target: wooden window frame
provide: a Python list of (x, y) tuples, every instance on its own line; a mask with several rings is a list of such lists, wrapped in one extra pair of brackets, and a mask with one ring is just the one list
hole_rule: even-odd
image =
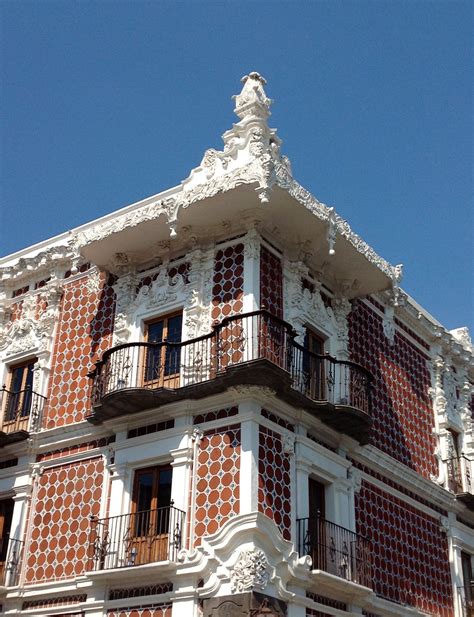
[[(136, 565), (161, 561), (167, 559), (169, 538), (171, 531), (169, 527), (170, 519), (171, 495), (170, 496), (170, 503), (160, 507), (159, 482), (160, 473), (171, 471), (171, 486), (173, 479), (173, 469), (170, 463), (155, 465), (135, 470), (132, 488), (128, 551), (129, 555), (129, 561)], [(139, 497), (138, 493), (140, 476), (152, 472), (152, 495), (149, 510), (138, 510)], [(138, 528), (144, 531), (137, 533)], [(168, 507), (168, 513), (163, 511)]]
[[(159, 370), (158, 378), (148, 379), (149, 363), (149, 347), (145, 352), (142, 360), (143, 368), (143, 384), (148, 387), (159, 388), (169, 386), (174, 383), (179, 385), (180, 371), (180, 366), (178, 371), (174, 373), (166, 374), (166, 367), (169, 350), (165, 344), (161, 348), (159, 355), (157, 354)], [(183, 310), (180, 309), (146, 321), (144, 325), (144, 333), (145, 341), (149, 343), (149, 328), (154, 324), (163, 322), (162, 342), (167, 341), (168, 333), (169, 320), (175, 317), (181, 316), (181, 322), (180, 343), (182, 338), (183, 316)]]
[[(24, 395), (27, 391), (29, 377), (31, 372), (31, 380), (33, 380), (34, 365), (36, 364), (38, 358), (34, 357), (12, 365), (8, 366), (7, 384), (2, 407), (1, 411), (2, 425), (7, 427), (19, 422), (19, 431), (27, 427), (31, 409), (33, 388), (33, 383), (29, 390), (29, 395)], [(19, 389), (13, 390), (15, 378), (15, 372), (20, 369), (24, 369)], [(16, 413), (7, 413), (11, 404)], [(29, 396), (29, 401), (24, 397)]]
[[(317, 400), (324, 400), (327, 393), (326, 374), (326, 365), (324, 360), (319, 361), (308, 355), (308, 362), (307, 375), (310, 397)], [(306, 325), (304, 346), (308, 352), (323, 356), (325, 355), (325, 348), (327, 339), (325, 338), (311, 327)], [(316, 340), (320, 346), (320, 350), (316, 351), (313, 344)]]

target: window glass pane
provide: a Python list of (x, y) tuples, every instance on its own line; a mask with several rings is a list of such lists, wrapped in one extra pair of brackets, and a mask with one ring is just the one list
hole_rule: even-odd
[(22, 388), (24, 374), (27, 367), (23, 366), (12, 369), (11, 376), (12, 374), (10, 385), (10, 389), (14, 392), (19, 392)]
[[(164, 372), (165, 376), (173, 375), (180, 372), (180, 345), (176, 346), (167, 346), (165, 358), (165, 370)], [(182, 315), (180, 314), (168, 319), (167, 338), (168, 341), (178, 343), (181, 341), (182, 320)]]
[(163, 328), (164, 322), (162, 320), (149, 324), (147, 330), (147, 338), (148, 342), (153, 342), (151, 343), (160, 342), (163, 340)]
[(136, 500), (135, 498), (137, 511), (149, 510), (152, 506), (153, 490), (153, 472), (152, 471), (148, 472), (142, 472), (138, 475)]

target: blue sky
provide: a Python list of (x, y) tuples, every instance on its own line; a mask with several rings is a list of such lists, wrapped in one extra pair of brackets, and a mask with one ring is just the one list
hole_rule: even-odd
[(221, 148), (220, 136), (235, 119), (230, 95), (240, 92), (240, 76), (255, 69), (267, 77), (267, 94), (275, 100), (271, 122), (284, 142), (283, 150), (292, 160), (294, 176), (322, 201), (334, 207), (360, 235), (391, 263), (405, 263), (404, 288), (449, 328), (473, 324), (473, 36), (473, 3), (466, 1), (238, 1), (73, 2), (5, 0), (1, 3), (1, 218), (0, 254), (7, 254), (179, 183), (200, 161), (205, 148)]

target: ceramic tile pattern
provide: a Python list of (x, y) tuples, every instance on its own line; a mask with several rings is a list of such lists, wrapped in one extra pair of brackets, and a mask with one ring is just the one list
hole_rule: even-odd
[(396, 334), (394, 345), (390, 345), (383, 332), (382, 320), (373, 310), (364, 303), (356, 300), (349, 318), (351, 359), (361, 364), (370, 370), (374, 377), (374, 387), (372, 395), (372, 406), (373, 428), (370, 442), (394, 458), (428, 478), (432, 475), (437, 475), (437, 464), (434, 456), (435, 442), (432, 430), (434, 423), (432, 403), (428, 393), (431, 383), (427, 357), (403, 336)]
[(74, 463), (58, 466), (45, 470), (39, 479), (37, 493), (32, 516), (33, 527), (27, 552), (26, 575), (26, 583), (36, 583), (75, 577), (85, 572), (88, 561), (88, 545), (90, 529), (90, 516), (99, 514), (103, 480), (103, 458), (97, 457)]
[(98, 360), (111, 343), (114, 313), (114, 293), (111, 285), (112, 281), (106, 281), (105, 276), (101, 275), (99, 291), (89, 289), (87, 276), (65, 285), (53, 359), (49, 393), (45, 416), (45, 427), (50, 428), (82, 421), (90, 410), (90, 380), (87, 375), (93, 367), (93, 363)]
[(276, 523), (285, 539), (291, 539), (291, 495), (290, 456), (284, 452), (282, 439), (280, 434), (261, 426), (259, 432), (259, 466), (258, 503), (259, 511), (272, 519)]
[(421, 610), (438, 617), (451, 617), (453, 602), (446, 535), (440, 530), (440, 522), (371, 484), (363, 482), (360, 493), (356, 495), (356, 511), (357, 531), (372, 542), (373, 589), (376, 593), (388, 599), (414, 606)]
[(274, 315), (280, 318), (284, 317), (283, 316), (282, 273), (282, 266), (281, 259), (264, 246), (261, 246), (260, 255), (260, 306), (268, 310)]
[(239, 500), (241, 433), (239, 424), (223, 428), (219, 428), (205, 433), (200, 444), (196, 472), (197, 476), (195, 528), (196, 544), (199, 545), (201, 537), (207, 535), (215, 533), (231, 516), (239, 514)]

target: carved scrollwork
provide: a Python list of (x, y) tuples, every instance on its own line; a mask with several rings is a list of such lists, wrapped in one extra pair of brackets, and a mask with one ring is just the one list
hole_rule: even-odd
[(255, 549), (241, 552), (231, 573), (231, 589), (233, 593), (242, 593), (257, 588), (264, 589), (268, 583), (270, 578), (268, 561), (264, 552), (258, 549)]

